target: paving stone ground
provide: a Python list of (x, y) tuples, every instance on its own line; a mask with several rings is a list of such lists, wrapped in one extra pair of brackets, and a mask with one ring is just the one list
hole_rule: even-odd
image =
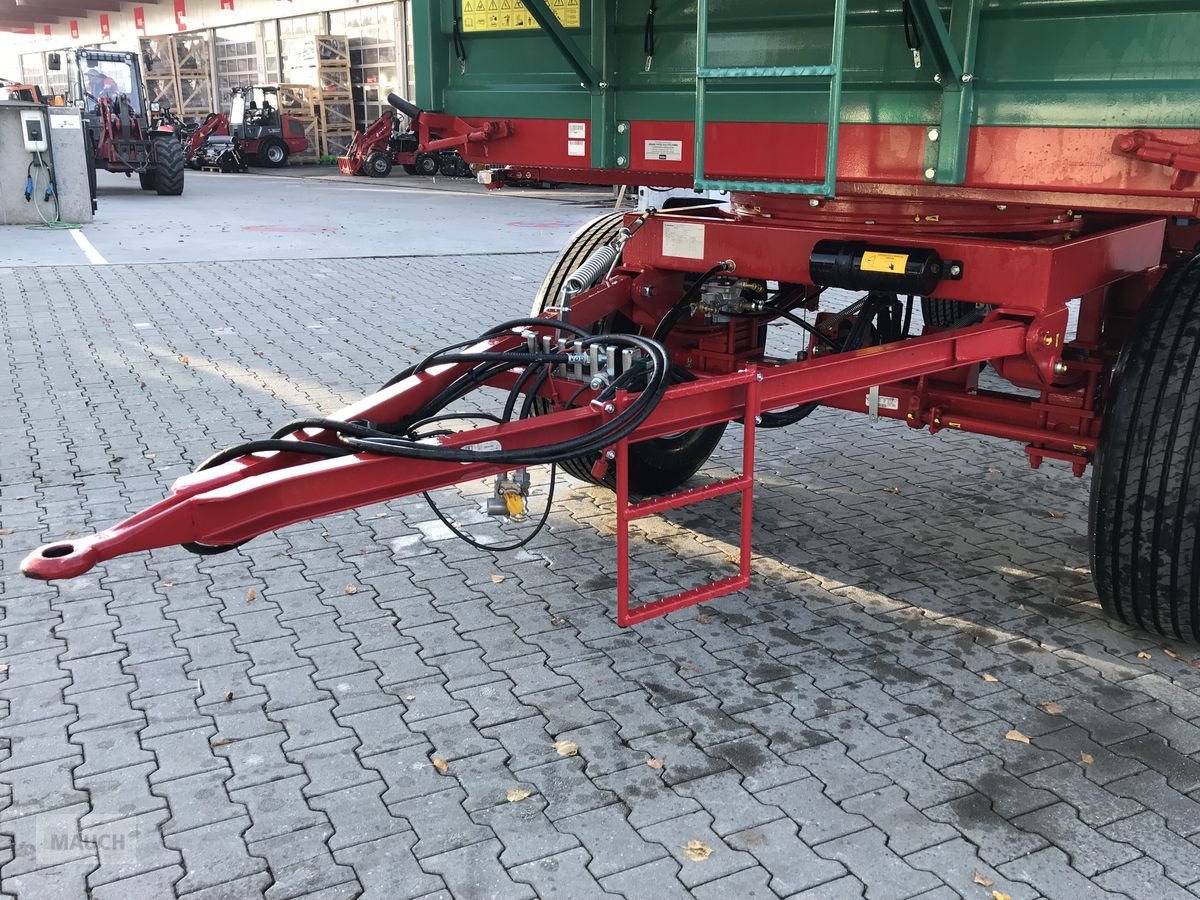
[[(99, 529), (158, 499), (170, 483), (216, 449), (305, 413), (338, 409), (428, 350), (522, 312), (551, 257), (527, 255), (255, 263), (254, 278), (272, 289), (247, 292), (245, 264), (0, 269), (0, 591), (0, 896), (7, 898), (563, 898), (984, 898), (1188, 898), (1200, 884), (1200, 670), (1186, 663), (1192, 652), (1107, 623), (1088, 580), (1085, 482), (1051, 463), (1033, 472), (1017, 446), (949, 432), (936, 437), (830, 410), (760, 439), (753, 586), (740, 594), (625, 630), (614, 625), (612, 496), (562, 479), (548, 529), (524, 550), (498, 558), (455, 540), (417, 497), (284, 529), (225, 555), (199, 558), (175, 549), (117, 559), (76, 580), (48, 586), (21, 578), (18, 561), (38, 543)], [(738, 512), (729, 500), (642, 522), (632, 546), (641, 591), (693, 584), (728, 565)], [(460, 523), (488, 534), (472, 487), (438, 495)], [(710, 471), (737, 465), (740, 434), (731, 427)], [(688, 858), (689, 841), (712, 849), (705, 859)], [(560, 756), (554, 742), (574, 741), (578, 755)]]

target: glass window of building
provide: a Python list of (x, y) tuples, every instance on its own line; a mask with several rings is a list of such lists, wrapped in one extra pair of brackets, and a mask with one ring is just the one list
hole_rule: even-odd
[(218, 102), (222, 107), (232, 88), (239, 85), (250, 85), (260, 83), (262, 79), (259, 67), (258, 28), (254, 23), (214, 29), (214, 52), (216, 68), (216, 83)]
[(351, 59), (351, 75), (357, 127), (364, 128), (380, 116), (388, 107), (386, 99), (388, 92), (395, 91), (407, 96), (407, 86), (399, 80), (402, 70), (398, 64), (396, 4), (389, 3), (330, 12), (330, 34), (348, 36)]
[(280, 69), (281, 81), (288, 83), (309, 84), (316, 84), (316, 51), (313, 36), (326, 33), (324, 26), (324, 16), (319, 13), (278, 20), (279, 38)]

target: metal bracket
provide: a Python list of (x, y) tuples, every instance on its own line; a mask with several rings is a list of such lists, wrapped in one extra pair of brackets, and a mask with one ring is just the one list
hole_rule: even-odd
[(974, 118), (974, 66), (982, 0), (952, 0), (950, 26), (948, 30), (936, 0), (911, 0), (914, 18), (937, 69), (935, 80), (941, 87), (943, 101), (940, 125), (927, 131), (923, 174), (926, 181), (942, 184), (960, 184), (965, 180), (970, 131)]
[(582, 81), (585, 87), (591, 90), (600, 90), (603, 79), (596, 71), (591, 62), (579, 49), (544, 0), (524, 0), (524, 7), (548, 36)]

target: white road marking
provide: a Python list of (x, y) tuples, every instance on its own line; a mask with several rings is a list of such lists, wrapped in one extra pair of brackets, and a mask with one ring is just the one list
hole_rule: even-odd
[(81, 229), (71, 229), (70, 233), (75, 242), (91, 264), (96, 265), (104, 265), (108, 264), (106, 260), (97, 250), (83, 233)]

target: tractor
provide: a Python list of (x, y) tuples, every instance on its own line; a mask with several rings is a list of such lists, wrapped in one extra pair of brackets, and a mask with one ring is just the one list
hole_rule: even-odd
[(279, 168), (285, 166), (290, 155), (304, 153), (309, 145), (303, 122), (280, 111), (277, 85), (235, 86), (230, 93), (230, 112), (211, 114), (190, 137), (186, 156), (189, 165), (197, 169), (207, 160), (227, 154), (227, 148), (231, 146), (240, 154), (267, 168)]
[(95, 168), (132, 176), (136, 172), (143, 190), (174, 196), (183, 194), (185, 164), (183, 150), (173, 131), (160, 125), (152, 125), (142, 88), (143, 83), (137, 53), (79, 49), (67, 56), (69, 67), (69, 100), (79, 107), (90, 139), (90, 148)]
[(473, 173), (456, 148), (467, 141), (467, 135), (443, 137), (433, 129), (449, 125), (453, 130), (453, 117), (427, 113), (393, 92), (387, 96), (391, 107), (364, 131), (357, 131), (344, 157), (339, 157), (339, 167), (342, 174), (388, 177), (394, 165), (400, 165), (408, 175), (442, 175), (448, 177), (472, 177)]

